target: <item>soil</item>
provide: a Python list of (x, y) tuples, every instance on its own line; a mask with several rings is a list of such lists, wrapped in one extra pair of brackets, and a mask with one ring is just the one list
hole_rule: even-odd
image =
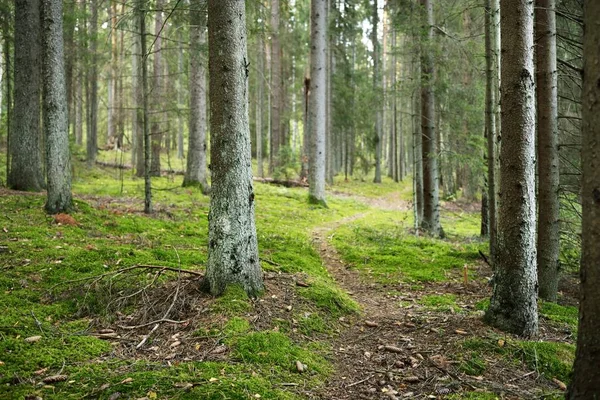
[[(462, 271), (451, 277), (448, 282), (422, 284), (417, 287), (407, 283), (384, 285), (368, 281), (363, 275), (347, 266), (330, 243), (330, 235), (336, 227), (364, 217), (365, 212), (313, 230), (313, 243), (319, 252), (324, 264), (343, 290), (347, 291), (363, 310), (360, 315), (340, 318), (341, 330), (334, 335), (332, 353), (328, 355), (335, 367), (335, 372), (321, 389), (300, 393), (308, 398), (328, 400), (444, 398), (452, 393), (471, 392), (493, 392), (502, 399), (534, 399), (545, 393), (558, 390), (558, 384), (527, 368), (501, 357), (483, 355), (487, 366), (480, 376), (467, 375), (458, 368), (465, 351), (461, 344), (468, 338), (486, 338), (493, 341), (509, 336), (484, 324), (474, 304), (491, 296), (491, 289), (483, 277), (491, 276), (491, 269), (483, 262), (469, 275), (480, 277), (465, 282)], [(197, 331), (203, 327), (223, 325), (228, 318), (211, 311), (216, 299), (199, 292), (199, 277), (182, 275), (178, 280), (171, 280), (161, 286), (148, 288), (148, 303), (129, 315), (117, 313), (117, 319), (109, 326), (96, 325), (93, 333), (113, 342), (114, 352), (107, 357), (139, 358), (148, 360), (172, 362), (194, 360), (227, 360), (231, 351), (222, 343), (223, 335), (209, 331), (205, 336), (198, 336)], [(258, 329), (272, 329), (278, 320), (288, 321), (293, 329), (292, 336), (303, 336), (294, 327), (294, 315), (313, 312), (311, 303), (296, 294), (296, 286), (306, 282), (306, 277), (300, 274), (266, 273), (265, 278), (265, 293), (245, 317)], [(444, 312), (425, 307), (419, 301), (424, 295), (454, 294), (460, 310)], [(371, 206), (389, 210), (405, 210), (411, 205), (392, 195), (377, 199), (359, 198)], [(573, 342), (573, 336), (542, 320), (540, 324), (540, 339)], [(155, 331), (153, 321), (160, 320), (169, 308), (168, 322), (161, 322)], [(151, 344), (141, 344), (147, 334), (152, 337)], [(98, 207), (104, 205), (102, 199), (95, 199)], [(453, 212), (461, 211), (453, 205)]]

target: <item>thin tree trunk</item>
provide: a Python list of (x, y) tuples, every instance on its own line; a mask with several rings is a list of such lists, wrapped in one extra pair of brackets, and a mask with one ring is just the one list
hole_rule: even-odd
[(209, 219), (209, 244), (205, 286), (213, 295), (221, 295), (229, 284), (239, 284), (251, 296), (257, 295), (263, 288), (262, 272), (259, 261), (255, 219), (255, 207), (251, 163), (251, 148), (248, 109), (247, 81), (249, 72), (247, 62), (247, 45), (245, 17), (245, 3), (238, 0), (208, 0), (210, 102), (212, 190)]
[(91, 70), (89, 79), (90, 85), (90, 97), (89, 102), (90, 124), (86, 132), (87, 166), (92, 167), (95, 163), (98, 150), (97, 140), (98, 116), (98, 72), (97, 61), (98, 57), (97, 53), (98, 29), (98, 0), (91, 0), (91, 37), (90, 42), (91, 64)]
[(110, 64), (107, 89), (108, 93), (107, 114), (107, 144), (111, 147), (116, 146), (115, 131), (115, 127), (116, 123), (115, 118), (116, 79), (117, 74), (118, 54), (117, 46), (116, 15), (116, 0), (110, 0), (108, 7), (108, 17), (110, 21), (111, 60)]
[(68, 119), (64, 55), (63, 41), (62, 0), (43, 0), (43, 18), (42, 22), (43, 32), (42, 58), (44, 127), (46, 139), (47, 187), (47, 200), (45, 208), (48, 213), (53, 214), (64, 212), (69, 212), (72, 208), (71, 177), (71, 169), (68, 131), (69, 127)]
[[(148, 57), (145, 18), (147, 4), (147, 0), (137, 0), (138, 7), (137, 11), (138, 15), (140, 34), (140, 56), (142, 88), (142, 106), (141, 110), (143, 130), (144, 160), (144, 181), (145, 187), (144, 210), (146, 214), (152, 213), (153, 209), (152, 202), (151, 171), (151, 140), (148, 109), (149, 111), (148, 100), (149, 95), (148, 84)], [(138, 119), (140, 115), (140, 111), (138, 111)]]
[(421, 116), (422, 138), (423, 180), (423, 218), (421, 222), (421, 227), (434, 236), (443, 236), (443, 231), (440, 222), (439, 209), (438, 164), (437, 143), (435, 129), (435, 105), (433, 85), (434, 75), (434, 63), (431, 47), (433, 39), (434, 22), (433, 17), (433, 0), (420, 0), (425, 10), (426, 38), (421, 54)]
[(262, 123), (263, 121), (264, 89), (265, 69), (264, 56), (263, 33), (259, 31), (256, 44), (257, 48), (256, 52), (257, 56), (257, 68), (258, 72), (257, 76), (256, 111), (256, 158), (258, 167), (257, 168), (258, 176), (262, 178), (264, 177), (263, 154), (263, 127)]
[(600, 285), (600, 216), (600, 130), (600, 85), (600, 54), (597, 47), (600, 42), (600, 2), (593, 0), (585, 0), (583, 13), (585, 30), (583, 49), (584, 65), (582, 101), (582, 112), (583, 124), (582, 163), (583, 171), (581, 195), (583, 216), (582, 223), (581, 285), (577, 347), (574, 368), (574, 375), (567, 396), (570, 400), (597, 399), (600, 393), (600, 379), (598, 379), (598, 367), (600, 363), (600, 293), (597, 289)]
[(177, 89), (177, 99), (178, 119), (177, 142), (177, 158), (181, 160), (184, 158), (184, 134), (183, 111), (183, 76), (184, 72), (183, 65), (183, 49), (182, 44), (183, 40), (183, 36), (180, 30), (179, 34), (178, 53), (178, 66)]
[(535, 118), (533, 60), (533, 3), (527, 0), (506, 0), (501, 3), (502, 61), (501, 102), (503, 106), (502, 119), (502, 141), (500, 169), (500, 193), (497, 247), (495, 264), (496, 270), (491, 301), (485, 317), (488, 323), (500, 329), (523, 336), (535, 335), (538, 329), (535, 224)]
[(205, 37), (206, 15), (200, 1), (194, 1), (194, 10), (190, 10), (190, 74), (189, 78), (190, 96), (190, 111), (188, 152), (186, 172), (182, 186), (198, 186), (204, 194), (208, 194), (210, 190), (207, 182), (206, 137), (207, 122), (206, 117), (206, 76), (205, 59), (202, 50), (206, 42)]
[(303, 141), (303, 149), (300, 179), (304, 180), (308, 179), (309, 169), (310, 140), (310, 116), (309, 112), (310, 96), (310, 77), (307, 75), (304, 80), (304, 108)]
[(150, 172), (152, 176), (160, 176), (161, 172), (161, 151), (163, 135), (161, 122), (162, 116), (162, 108), (161, 104), (163, 100), (162, 73), (163, 75), (162, 50), (162, 44), (161, 31), (163, 23), (162, 10), (163, 4), (163, 0), (156, 0), (155, 22), (154, 33), (154, 44), (151, 50), (153, 54), (153, 90), (152, 88), (154, 107), (153, 109), (154, 113), (152, 120), (151, 138), (152, 146), (151, 168)]
[(310, 120), (310, 136), (311, 148), (309, 166), (309, 203), (326, 205), (325, 194), (325, 157), (326, 117), (325, 112), (327, 77), (327, 71), (326, 67), (327, 61), (327, 27), (326, 12), (327, 0), (311, 0), (311, 51), (310, 58), (311, 64), (310, 95), (311, 99), (309, 104)]
[(382, 147), (382, 129), (383, 121), (382, 108), (383, 102), (379, 103), (381, 92), (380, 54), (378, 36), (377, 34), (379, 21), (378, 10), (378, 0), (373, 0), (372, 23), (372, 39), (371, 37), (373, 48), (373, 89), (376, 95), (377, 102), (376, 106), (376, 116), (374, 137), (375, 149), (375, 170), (374, 183), (381, 183), (381, 169)]
[(558, 292), (560, 239), (559, 227), (559, 163), (558, 144), (557, 77), (556, 52), (556, 29), (555, 0), (536, 0), (535, 32), (536, 38), (536, 61), (537, 131), (538, 203), (538, 224), (537, 257), (538, 269), (539, 297), (548, 301), (556, 301)]
[[(485, 131), (487, 150), (485, 157), (487, 168), (486, 184), (487, 194), (486, 198), (487, 204), (486, 216), (482, 208), (482, 236), (489, 236), (490, 257), (493, 266), (496, 243), (496, 218), (497, 214), (496, 185), (496, 178), (495, 174), (496, 168), (496, 143), (497, 137), (494, 113), (496, 101), (496, 92), (494, 84), (495, 78), (494, 57), (492, 45), (493, 43), (492, 30), (493, 18), (491, 4), (492, 0), (486, 0), (485, 9), (485, 35), (486, 81)], [(484, 216), (487, 221), (487, 228), (485, 233), (483, 227)]]
[(270, 128), (271, 146), (269, 171), (271, 175), (280, 164), (279, 157), (280, 148), (283, 144), (281, 126), (281, 115), (283, 111), (283, 97), (282, 78), (281, 55), (281, 48), (279, 35), (280, 29), (280, 0), (271, 0), (271, 87)]
[(15, 0), (14, 51), (15, 56), (14, 73), (14, 112), (12, 123), (10, 142), (10, 166), (7, 181), (9, 188), (26, 191), (41, 191), (45, 186), (42, 167), (40, 136), (40, 72), (41, 64), (40, 4), (38, 0)]

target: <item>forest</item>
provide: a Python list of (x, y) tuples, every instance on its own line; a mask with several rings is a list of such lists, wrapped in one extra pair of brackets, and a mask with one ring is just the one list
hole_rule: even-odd
[(315, 399), (332, 400), (377, 399), (600, 399), (600, 65), (600, 0), (0, 0), (0, 399), (30, 400), (65, 399)]

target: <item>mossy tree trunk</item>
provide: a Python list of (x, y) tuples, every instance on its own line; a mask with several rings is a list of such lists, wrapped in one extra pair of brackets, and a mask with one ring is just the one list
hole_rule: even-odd
[(251, 149), (249, 124), (247, 82), (248, 74), (245, 3), (238, 0), (208, 0), (209, 61), (209, 84), (211, 145), (212, 191), (209, 218), (209, 243), (205, 285), (212, 295), (220, 295), (229, 284), (240, 284), (249, 295), (257, 295), (263, 288), (262, 270), (259, 263), (255, 219), (255, 206), (251, 165)]
[(325, 198), (326, 154), (325, 144), (326, 136), (326, 119), (327, 53), (326, 49), (327, 37), (327, 25), (326, 12), (327, 0), (311, 0), (311, 52), (310, 56), (311, 68), (309, 112), (310, 128), (309, 138), (311, 143), (309, 165), (309, 202), (326, 205)]
[(154, 114), (152, 119), (151, 138), (151, 144), (152, 152), (150, 172), (152, 176), (160, 176), (161, 172), (161, 152), (163, 136), (163, 130), (161, 118), (163, 106), (162, 102), (164, 98), (163, 93), (164, 88), (162, 84), (163, 78), (162, 41), (161, 32), (163, 28), (163, 16), (162, 11), (164, 0), (156, 0), (155, 5), (155, 20), (153, 46), (150, 50), (153, 54), (153, 85), (152, 90), (154, 106)]
[(14, 112), (13, 116), (10, 143), (10, 164), (8, 178), (8, 186), (13, 189), (28, 191), (41, 191), (45, 185), (42, 169), (42, 162), (40, 146), (40, 73), (41, 63), (40, 4), (39, 0), (15, 0), (14, 55)]
[(584, 60), (584, 68), (582, 102), (583, 133), (582, 154), (582, 162), (583, 172), (581, 193), (583, 218), (582, 223), (581, 291), (580, 296), (579, 323), (576, 356), (574, 366), (574, 376), (566, 398), (573, 399), (595, 399), (600, 397), (600, 379), (598, 379), (598, 367), (600, 363), (600, 292), (598, 288), (600, 284), (600, 221), (600, 56), (599, 48), (600, 40), (600, 3), (596, 0), (585, 0), (584, 5), (584, 21), (585, 29), (583, 50)]
[(190, 76), (189, 80), (190, 92), (190, 110), (187, 167), (184, 179), (183, 186), (199, 186), (206, 195), (210, 189), (207, 182), (206, 135), (207, 124), (206, 115), (206, 81), (205, 56), (202, 50), (205, 44), (205, 36), (206, 16), (205, 1), (194, 1), (190, 14)]
[(62, 5), (62, 0), (43, 0), (42, 5), (43, 14), (42, 23), (43, 30), (42, 61), (43, 85), (43, 117), (46, 142), (47, 200), (45, 207), (46, 211), (52, 214), (71, 211), (72, 205), (71, 180), (71, 169), (68, 130), (68, 119), (63, 42)]
[(556, 54), (556, 29), (555, 0), (536, 0), (535, 18), (536, 54), (536, 62), (537, 128), (538, 204), (538, 226), (537, 255), (539, 290), (539, 298), (550, 301), (556, 301), (558, 291), (560, 238), (559, 227), (559, 169), (558, 136), (557, 81), (558, 76)]
[(536, 225), (535, 198), (535, 111), (533, 63), (533, 3), (528, 0), (506, 0), (501, 3), (502, 69), (501, 83), (502, 109), (501, 123), (503, 128), (500, 169), (500, 194), (497, 245), (495, 265), (496, 269), (492, 298), (485, 317), (488, 323), (502, 330), (524, 336), (531, 336), (537, 333), (538, 325), (537, 302), (537, 286), (535, 232)]

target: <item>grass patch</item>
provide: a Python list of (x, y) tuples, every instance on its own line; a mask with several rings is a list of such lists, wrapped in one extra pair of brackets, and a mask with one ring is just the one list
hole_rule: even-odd
[(439, 311), (460, 311), (460, 308), (456, 302), (456, 295), (452, 294), (443, 294), (441, 295), (426, 295), (421, 298), (419, 302), (429, 308)]
[(495, 339), (491, 339), (472, 338), (464, 341), (462, 344), (463, 349), (473, 352), (479, 356), (486, 354), (496, 354), (510, 361), (524, 363), (529, 368), (538, 372), (543, 375), (548, 379), (556, 378), (568, 384), (570, 380), (571, 372), (575, 354), (575, 346), (571, 344), (554, 342), (540, 342), (511, 340), (503, 338)]
[(559, 323), (568, 325), (572, 331), (576, 331), (578, 324), (578, 308), (571, 306), (562, 306), (558, 304), (549, 302), (540, 302), (539, 311), (539, 315), (551, 321)]
[(474, 392), (464, 392), (452, 394), (447, 397), (447, 399), (452, 400), (497, 400), (501, 398), (497, 395), (490, 392), (478, 392), (472, 391)]
[(382, 211), (370, 212), (366, 217), (336, 229), (333, 239), (333, 243), (342, 256), (345, 262), (364, 272), (374, 279), (381, 283), (394, 283), (399, 281), (412, 282), (431, 282), (447, 280), (452, 270), (457, 271), (465, 265), (473, 265), (479, 258), (478, 252), (484, 244), (478, 243), (461, 244), (424, 237), (416, 237), (407, 233), (407, 229), (411, 226), (409, 213)]

